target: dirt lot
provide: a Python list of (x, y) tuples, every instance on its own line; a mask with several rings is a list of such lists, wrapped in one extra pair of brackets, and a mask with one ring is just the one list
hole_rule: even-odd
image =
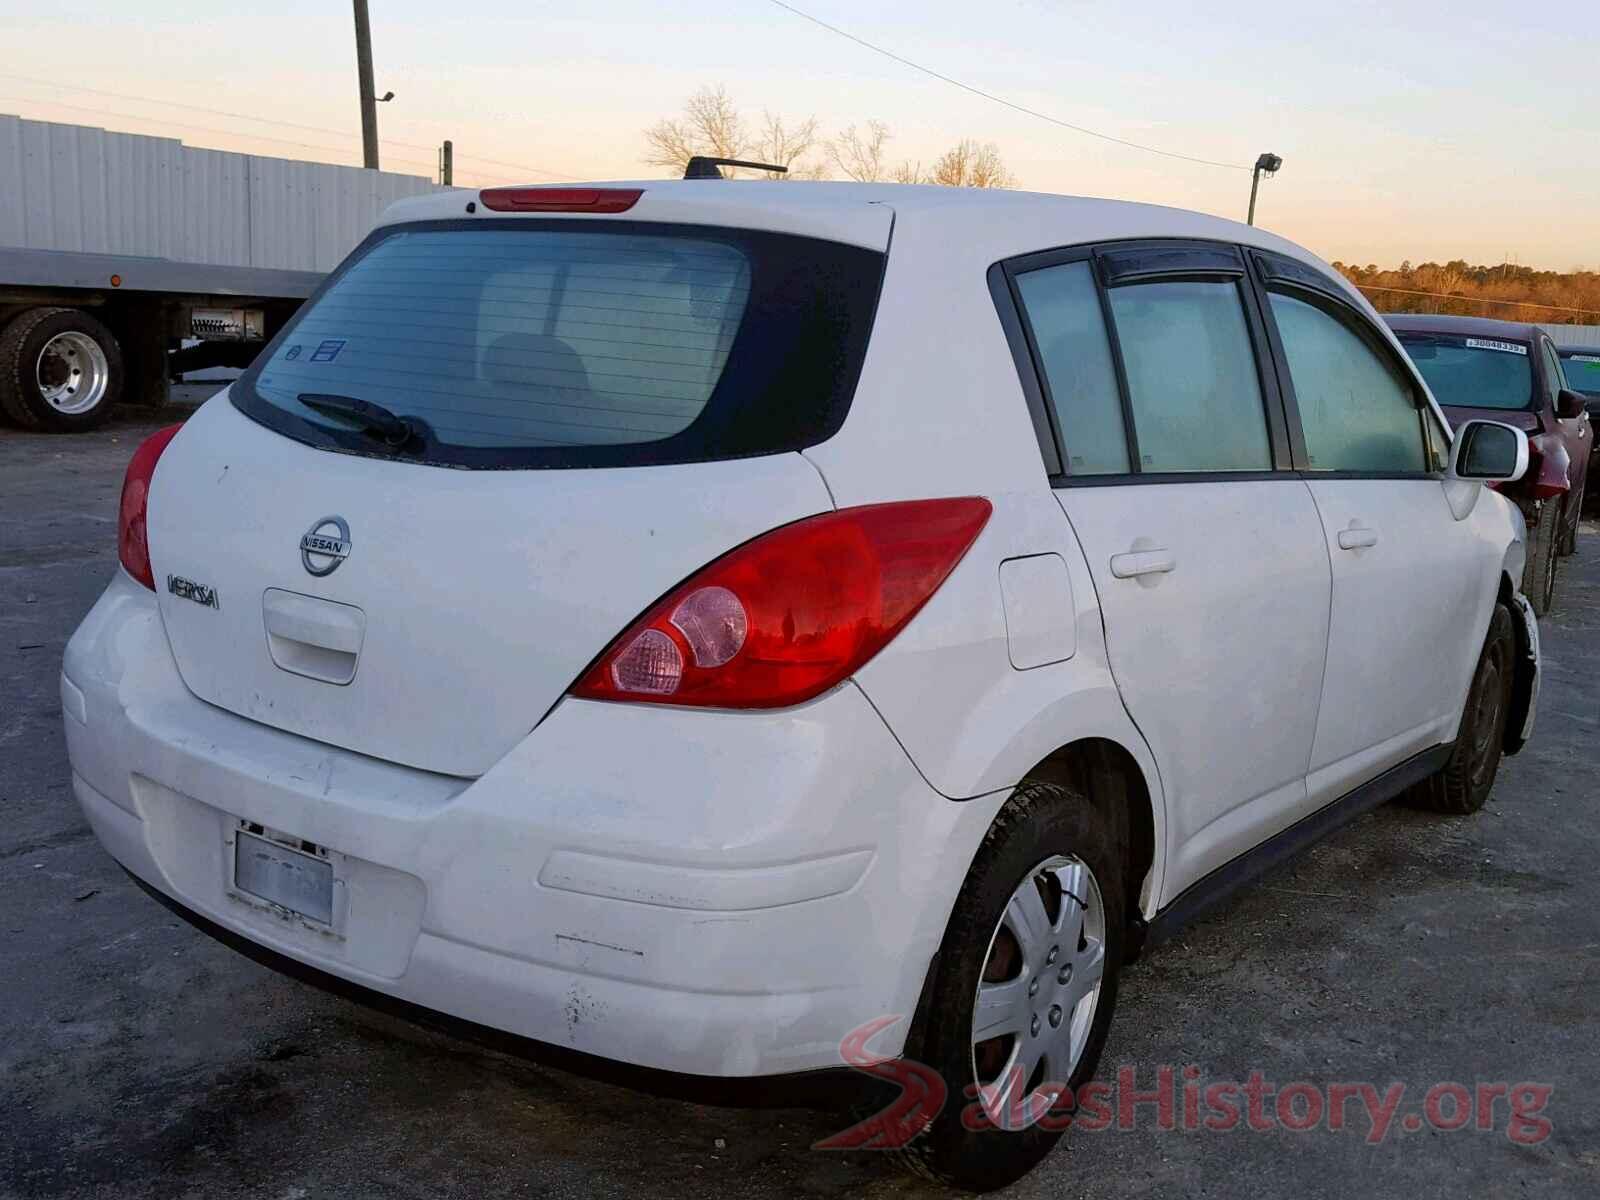
[[(723, 1195), (750, 1197), (931, 1194), (872, 1155), (811, 1152), (840, 1122), (815, 1113), (729, 1111), (656, 1101), (480, 1050), (367, 1012), (270, 973), (194, 932), (136, 890), (93, 839), (69, 791), (57, 680), (63, 644), (115, 568), (114, 517), (123, 464), (150, 422), (128, 418), (95, 435), (70, 440), (0, 432), (0, 1196), (189, 1197)], [(1537, 737), (1507, 766), (1485, 812), (1451, 821), (1390, 807), (1360, 821), (1131, 968), (1101, 1074), (1113, 1081), (1124, 1066), (1149, 1090), (1161, 1064), (1197, 1066), (1199, 1086), (1261, 1074), (1271, 1082), (1406, 1084), (1398, 1115), (1379, 1145), (1356, 1109), (1343, 1131), (1184, 1130), (1163, 1132), (1147, 1103), (1130, 1130), (1076, 1130), (1018, 1196), (1268, 1195), (1327, 1197), (1595, 1196), (1600, 1193), (1600, 1105), (1592, 1082), (1600, 1063), (1600, 781), (1594, 771), (1600, 711), (1600, 533), (1592, 526), (1559, 583), (1558, 610), (1545, 624), (1546, 675)], [(1406, 1128), (1436, 1083), (1548, 1085), (1548, 1137), (1508, 1138), (1505, 1100), (1494, 1111), (1494, 1130)]]

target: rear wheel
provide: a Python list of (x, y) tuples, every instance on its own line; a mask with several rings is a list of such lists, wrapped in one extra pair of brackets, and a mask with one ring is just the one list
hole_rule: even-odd
[(97, 319), (71, 308), (44, 307), (27, 310), (12, 319), (0, 335), (0, 411), (22, 428), (59, 432), (84, 431), (105, 422), (120, 396), (123, 382), (123, 360), (116, 338)]
[(1481, 810), (1491, 789), (1502, 757), (1514, 675), (1516, 646), (1511, 614), (1504, 605), (1496, 603), (1487, 638), (1471, 684), (1456, 743), (1443, 769), (1414, 787), (1409, 799), (1418, 807), (1461, 816)]
[(948, 1101), (931, 1126), (901, 1154), (910, 1166), (941, 1183), (986, 1192), (1016, 1181), (1045, 1157), (1060, 1138), (1071, 1112), (1070, 1099), (1095, 1071), (1114, 1008), (1125, 924), (1122, 856), (1110, 827), (1081, 794), (1057, 785), (1030, 781), (1018, 787), (987, 834), (954, 908), (938, 958), (925, 1023), (913, 1043), (947, 1083)]
[(1545, 616), (1552, 607), (1557, 566), (1557, 546), (1559, 527), (1560, 505), (1553, 500), (1544, 500), (1529, 532), (1529, 541), (1522, 588), (1538, 616)]

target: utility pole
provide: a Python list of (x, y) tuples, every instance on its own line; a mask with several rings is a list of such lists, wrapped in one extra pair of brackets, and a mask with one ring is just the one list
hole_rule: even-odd
[(453, 186), (453, 142), (447, 139), (443, 142), (440, 155), (440, 183), (444, 186)]
[(374, 87), (369, 13), (367, 0), (353, 0), (362, 126), (364, 168), (379, 170), (379, 148), (376, 117), (376, 100)]

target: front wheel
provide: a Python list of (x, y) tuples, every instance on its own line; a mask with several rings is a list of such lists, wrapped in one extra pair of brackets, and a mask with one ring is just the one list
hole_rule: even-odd
[(1444, 767), (1414, 788), (1410, 797), (1417, 807), (1460, 816), (1480, 811), (1489, 795), (1502, 757), (1513, 682), (1516, 646), (1511, 614), (1504, 604), (1496, 603), (1489, 630), (1471, 685), (1456, 742)]
[(915, 1170), (942, 1183), (974, 1191), (989, 1191), (1020, 1179), (1050, 1152), (1069, 1122), (1072, 1098), (1094, 1074), (1113, 1012), (1125, 939), (1123, 859), (1110, 826), (1080, 793), (1056, 785), (1028, 780), (1010, 797), (984, 839), (956, 903), (937, 959), (925, 1024), (914, 1039), (924, 1059), (945, 1079), (948, 1099), (939, 1116), (901, 1155)]
[(1529, 600), (1537, 616), (1546, 616), (1553, 604), (1557, 566), (1560, 506), (1554, 499), (1547, 499), (1541, 503), (1538, 515), (1529, 528), (1529, 540), (1522, 589)]

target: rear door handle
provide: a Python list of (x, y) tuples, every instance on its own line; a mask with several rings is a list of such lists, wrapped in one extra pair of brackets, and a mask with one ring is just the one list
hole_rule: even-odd
[(1115, 578), (1129, 578), (1168, 573), (1174, 570), (1176, 565), (1175, 557), (1167, 549), (1148, 549), (1113, 555), (1110, 559), (1110, 568)]
[(1337, 541), (1341, 549), (1352, 550), (1371, 547), (1376, 545), (1378, 541), (1378, 535), (1376, 531), (1369, 528), (1353, 526), (1338, 532)]

